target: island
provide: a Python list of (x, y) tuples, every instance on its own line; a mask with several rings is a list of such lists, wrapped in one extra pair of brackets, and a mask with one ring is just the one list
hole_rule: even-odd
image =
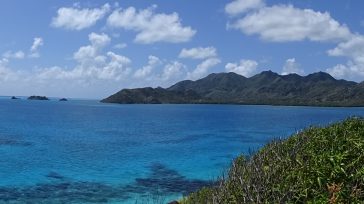
[(14, 96), (11, 97), (12, 100), (15, 100), (20, 99)]
[(185, 80), (177, 83), (168, 88), (150, 88), (152, 87), (129, 89), (124, 89), (100, 101), (107, 103), (132, 104), (237, 104), (260, 105), (282, 105), (305, 106), (364, 106), (364, 82), (360, 83), (343, 80), (337, 80), (327, 73), (323, 72), (312, 73), (306, 76), (301, 76), (297, 74), (280, 75), (271, 71), (264, 71), (249, 78), (233, 73), (213, 73), (204, 78), (195, 81)]
[(45, 96), (31, 96), (27, 98), (29, 99), (27, 100), (48, 100), (50, 99)]
[(58, 100), (60, 101), (67, 101), (69, 100), (65, 98), (61, 98), (61, 99)]

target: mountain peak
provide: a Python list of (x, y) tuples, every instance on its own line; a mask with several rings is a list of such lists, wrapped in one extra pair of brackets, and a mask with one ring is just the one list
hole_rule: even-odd
[(215, 79), (220, 78), (247, 78), (234, 72), (222, 72), (220, 73), (212, 73), (207, 76), (204, 78), (201, 79), (206, 79), (210, 78), (211, 80), (211, 78)]
[(129, 90), (128, 92), (119, 92), (101, 102), (114, 103), (197, 103), (201, 104), (208, 103), (231, 104), (256, 104), (279, 105), (302, 105), (325, 106), (360, 106), (364, 105), (364, 89), (363, 84), (359, 84), (342, 80), (336, 80), (330, 75), (324, 72), (319, 72), (311, 74), (307, 76), (301, 76), (296, 74), (280, 75), (272, 71), (264, 71), (250, 78), (248, 78), (235, 73), (213, 73), (204, 78), (195, 81), (187, 80), (179, 82), (172, 86), (166, 89), (160, 88), (149, 88)]
[(264, 71), (260, 73), (253, 76), (254, 77), (248, 78), (251, 80), (263, 82), (261, 81), (269, 81), (274, 80), (282, 76), (270, 70), (268, 71)]
[(260, 73), (254, 76), (258, 76), (271, 77), (278, 77), (282, 76), (277, 73), (270, 70), (266, 71), (263, 71)]
[(306, 76), (307, 79), (315, 81), (323, 81), (327, 80), (334, 81), (337, 79), (334, 78), (329, 74), (325, 72), (319, 71), (320, 72), (313, 73)]

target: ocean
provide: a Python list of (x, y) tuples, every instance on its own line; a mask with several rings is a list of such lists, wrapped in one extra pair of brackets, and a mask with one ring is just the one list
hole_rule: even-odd
[(251, 154), (270, 141), (276, 139), (285, 138), (305, 127), (325, 125), (342, 120), (350, 116), (364, 116), (364, 108), (300, 107), (275, 106), (231, 105), (132, 105), (102, 104), (95, 100), (70, 100), (66, 102), (60, 102), (56, 100), (46, 101), (10, 100), (7, 96), (0, 99), (0, 203), (166, 203), (212, 183), (216, 179), (225, 172), (234, 158), (241, 154)]

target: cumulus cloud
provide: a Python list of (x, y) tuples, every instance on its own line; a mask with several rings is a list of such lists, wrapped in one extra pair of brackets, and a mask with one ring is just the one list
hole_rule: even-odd
[(101, 69), (102, 71), (100, 75), (101, 80), (102, 79), (110, 79), (117, 80), (117, 81), (122, 79), (126, 76), (131, 72), (131, 68), (127, 66), (131, 65), (131, 61), (128, 57), (111, 52), (108, 52), (107, 55), (110, 59), (108, 63)]
[(186, 78), (187, 72), (186, 66), (179, 62), (162, 60), (155, 56), (149, 55), (147, 64), (137, 71), (133, 71), (131, 64), (132, 60), (125, 56), (110, 51), (104, 52), (105, 47), (112, 41), (109, 36), (103, 33), (90, 33), (88, 37), (89, 39), (89, 45), (80, 47), (74, 54), (75, 66), (70, 68), (66, 67), (58, 66), (45, 67), (29, 69), (21, 71), (17, 71), (8, 67), (9, 58), (0, 58), (0, 81), (2, 85), (0, 90), (3, 94), (14, 95), (27, 95), (31, 94), (52, 95), (75, 97), (105, 97), (123, 88), (130, 88), (144, 86), (168, 86), (175, 82)]
[(0, 80), (3, 81), (6, 79), (9, 73), (9, 71), (6, 66), (8, 62), (8, 59), (7, 58), (3, 58), (1, 59), (0, 60)]
[(304, 74), (304, 70), (300, 68), (300, 64), (296, 62), (296, 59), (294, 58), (289, 58), (291, 59), (287, 59), (283, 67), (282, 72), (281, 74), (283, 75), (287, 75), (293, 73), (297, 74), (302, 75)]
[(355, 36), (349, 40), (338, 44), (338, 46), (333, 49), (329, 50), (328, 53), (331, 56), (344, 56), (349, 57), (356, 61), (360, 62), (364, 62), (364, 36), (358, 35)]
[(40, 37), (35, 37), (33, 41), (33, 43), (30, 49), (30, 52), (29, 57), (34, 58), (40, 57), (39, 48), (40, 47), (44, 45), (43, 39)]
[[(32, 58), (36, 58), (40, 57), (39, 48), (44, 45), (43, 39), (39, 37), (35, 37), (33, 40), (33, 43), (29, 50), (29, 55), (28, 53), (27, 57)], [(20, 50), (15, 52), (11, 51), (4, 52), (2, 56), (5, 58), (10, 59), (23, 59), (27, 56), (26, 55), (22, 50)]]
[(108, 52), (105, 57), (105, 60), (101, 63), (94, 64), (90, 66), (86, 66), (82, 64), (78, 64), (75, 68), (71, 69), (67, 69), (56, 66), (42, 69), (37, 73), (36, 78), (46, 80), (48, 81), (53, 79), (56, 80), (73, 80), (77, 81), (108, 80), (118, 81), (126, 77), (130, 73), (130, 69), (128, 66), (131, 62), (131, 60), (124, 56), (116, 54), (112, 52)]
[(239, 62), (241, 63), (227, 63), (225, 67), (226, 71), (229, 72), (234, 72), (243, 76), (248, 77), (249, 77), (255, 74), (257, 69), (258, 64), (256, 61), (252, 60), (246, 60), (244, 59)]
[(247, 11), (263, 7), (265, 5), (263, 1), (261, 0), (234, 0), (226, 5), (225, 8), (225, 12), (230, 15), (233, 16), (243, 13), (247, 12)]
[(338, 64), (330, 68), (326, 69), (326, 73), (327, 72), (334, 77), (338, 79), (344, 79), (342, 78), (359, 81), (363, 81), (364, 77), (364, 66), (362, 65), (353, 64), (352, 62), (347, 62), (349, 63), (345, 65), (343, 64)]
[(65, 7), (59, 8), (57, 12), (57, 16), (52, 19), (51, 26), (58, 28), (63, 28), (71, 30), (80, 30), (93, 26), (96, 22), (104, 17), (110, 10), (110, 5), (105, 3), (102, 7), (98, 8), (86, 8), (82, 9), (75, 5), (72, 7)]
[(143, 78), (150, 77), (150, 75), (155, 67), (162, 64), (162, 62), (158, 57), (150, 55), (148, 58), (148, 64), (139, 69), (135, 71), (134, 76), (136, 78)]
[(181, 50), (180, 55), (179, 53), (179, 58), (183, 58), (200, 59), (204, 59), (214, 57), (218, 56), (217, 55), (216, 48), (212, 47), (204, 47), (206, 48), (200, 47), (195, 47), (197, 48), (185, 49), (185, 48)]
[(32, 45), (30, 51), (34, 52), (38, 50), (39, 47), (43, 45), (43, 39), (39, 37), (36, 37), (36, 39), (35, 37)]
[(185, 65), (177, 61), (170, 61), (162, 60), (156, 56), (150, 55), (148, 58), (148, 63), (144, 66), (142, 68), (138, 69), (134, 72), (134, 78), (139, 79), (139, 84), (153, 86), (166, 86), (171, 84), (186, 77), (186, 70), (187, 70)]
[[(338, 57), (347, 57), (348, 61), (343, 64), (338, 64), (325, 70), (337, 78), (344, 78), (359, 81), (363, 80), (364, 74), (364, 36), (352, 33), (346, 25), (340, 23), (336, 20), (327, 12), (315, 11), (311, 9), (305, 9), (297, 8), (291, 5), (283, 4), (269, 6), (265, 5), (264, 0), (234, 0), (226, 5), (225, 12), (229, 15), (235, 17), (239, 14), (242, 14), (237, 18), (232, 19), (232, 22), (228, 22), (227, 29), (236, 29), (247, 35), (257, 35), (263, 40), (273, 42), (288, 42), (308, 40), (315, 42), (324, 42), (339, 43), (336, 47), (327, 52), (329, 56)], [(303, 74), (304, 72), (294, 58), (287, 60), (282, 70), (282, 74), (294, 73)], [(239, 65), (230, 64), (231, 70)]]
[(0, 60), (0, 67), (5, 67), (6, 64), (7, 66), (8, 60), (7, 58), (3, 58), (1, 59)]
[(175, 61), (173, 62), (165, 65), (165, 66), (161, 75), (161, 79), (164, 81), (171, 81), (175, 82), (175, 81), (180, 79), (184, 76), (186, 68), (187, 67), (183, 64), (177, 61)]
[(189, 41), (195, 34), (197, 32), (190, 27), (184, 26), (181, 23), (181, 19), (177, 13), (168, 14), (155, 12), (156, 6), (152, 6), (152, 7), (138, 11), (135, 7), (131, 7), (124, 9), (120, 9), (113, 11), (111, 15), (107, 18), (107, 23), (110, 27), (117, 28), (122, 28), (126, 30), (131, 30), (137, 32), (137, 34), (135, 38), (135, 42), (146, 44), (149, 44), (157, 42), (169, 42), (174, 43), (185, 42)]
[(16, 71), (13, 70), (8, 67), (9, 60), (7, 58), (4, 58), (0, 59), (0, 82), (2, 82), (2, 86), (0, 87), (6, 87), (6, 84), (3, 83), (10, 81), (15, 81), (15, 82), (23, 77), (20, 72)]
[(364, 36), (360, 35), (356, 35), (347, 41), (338, 44), (334, 49), (328, 50), (328, 56), (342, 57), (343, 56), (349, 58), (348, 62), (345, 65), (341, 64), (336, 65), (332, 68), (328, 68), (326, 71), (332, 75), (337, 78), (346, 78), (358, 81), (362, 81), (364, 77)]
[(188, 72), (187, 74), (187, 78), (193, 80), (198, 79), (205, 76), (208, 72), (210, 68), (215, 66), (221, 62), (221, 60), (217, 58), (211, 58), (204, 60), (202, 63), (198, 64), (196, 68), (191, 72)]
[[(0, 64), (0, 81), (5, 82), (9, 80), (9, 79), (12, 75), (13, 74), (11, 70), (4, 66), (1, 66)], [(4, 86), (4, 84), (1, 85)]]
[(111, 39), (107, 34), (103, 33), (100, 34), (96, 33), (90, 33), (88, 36), (90, 44), (85, 46), (80, 47), (73, 55), (74, 59), (78, 62), (77, 66), (74, 68), (69, 70), (58, 67), (53, 67), (45, 69), (40, 73), (38, 78), (51, 78), (53, 77), (57, 79), (71, 79), (87, 81), (92, 79), (99, 80), (111, 80), (118, 81), (124, 78), (131, 72), (131, 68), (128, 66), (132, 63), (130, 59), (122, 55), (117, 54), (113, 52), (102, 53), (103, 48), (110, 43)]
[(105, 58), (104, 56), (98, 55), (102, 48), (103, 48), (110, 43), (111, 39), (110, 38), (107, 34), (103, 33), (99, 34), (93, 32), (88, 36), (90, 43), (90, 45), (80, 47), (77, 52), (74, 53), (74, 59), (80, 62), (85, 63), (90, 62), (88, 61), (95, 62), (103, 62)]
[(258, 34), (263, 40), (277, 42), (300, 41), (307, 39), (313, 41), (331, 41), (336, 42), (348, 39), (350, 38), (352, 34), (346, 25), (342, 25), (331, 17), (329, 13), (325, 12), (317, 12), (311, 9), (302, 9), (296, 8), (291, 5), (277, 5), (279, 6), (264, 7), (254, 12), (250, 13), (244, 17), (229, 25), (229, 28), (239, 29), (244, 33), (248, 35)]
[(100, 48), (101, 47), (103, 47), (110, 43), (111, 40), (109, 36), (106, 34), (105, 33), (99, 34), (92, 32), (94, 33), (89, 34), (89, 41), (91, 42), (92, 46)]
[(22, 51), (18, 51), (14, 52), (10, 51), (8, 51), (4, 53), (3, 56), (4, 58), (8, 58), (8, 59), (12, 58), (17, 59), (23, 59), (25, 57), (25, 53)]

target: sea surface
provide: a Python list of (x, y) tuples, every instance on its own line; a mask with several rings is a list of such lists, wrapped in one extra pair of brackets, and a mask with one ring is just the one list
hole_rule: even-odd
[(164, 203), (178, 198), (206, 185), (211, 185), (211, 181), (217, 178), (226, 170), (233, 159), (240, 154), (249, 154), (273, 139), (284, 138), (310, 125), (320, 126), (335, 122), (351, 116), (364, 116), (364, 108), (289, 107), (281, 106), (206, 105), (128, 105), (102, 104), (95, 100), (71, 100), (67, 102), (60, 102), (56, 100), (46, 101), (10, 100), (7, 96), (0, 99), (0, 203)]

